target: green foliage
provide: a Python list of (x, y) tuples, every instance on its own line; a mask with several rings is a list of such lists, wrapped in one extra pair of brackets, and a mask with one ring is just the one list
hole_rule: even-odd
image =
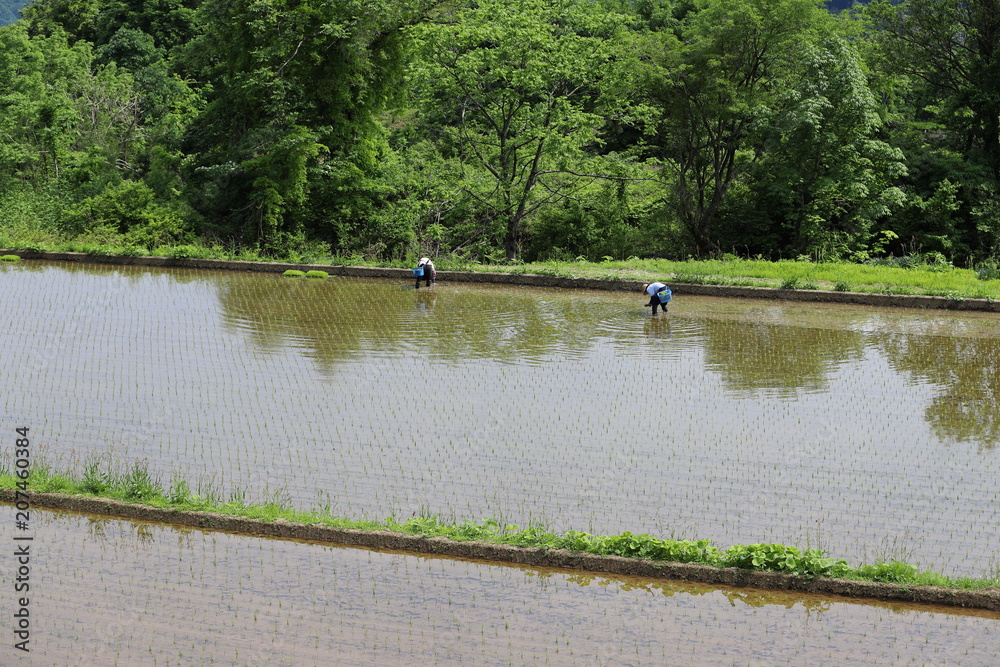
[[(804, 48), (800, 65), (802, 72), (795, 85), (776, 100), (763, 140), (765, 148), (753, 167), (754, 181), (750, 187), (751, 209), (759, 212), (761, 227), (773, 226), (773, 237), (787, 252), (812, 253), (823, 249), (833, 260), (854, 253), (880, 253), (881, 247), (870, 247), (876, 223), (900, 207), (906, 197), (893, 183), (906, 172), (901, 151), (876, 138), (884, 124), (876, 100), (867, 83), (864, 65), (853, 47), (841, 38), (827, 38), (817, 45)], [(758, 247), (753, 239), (734, 237), (732, 243)]]
[(107, 187), (98, 194), (84, 199), (66, 210), (62, 219), (62, 227), (68, 234), (77, 235), (103, 228), (117, 234), (128, 244), (148, 248), (165, 245), (184, 244), (193, 241), (191, 231), (187, 229), (180, 214), (170, 207), (157, 201), (153, 190), (143, 182), (123, 181), (115, 185)]
[(719, 564), (724, 567), (736, 567), (745, 569), (771, 571), (815, 577), (839, 577), (849, 572), (849, 568), (845, 560), (826, 558), (823, 551), (819, 549), (808, 549), (803, 552), (794, 547), (777, 544), (753, 544), (751, 545), (734, 545), (720, 555)]
[(780, 286), (781, 289), (801, 289), (805, 290), (810, 289), (814, 290), (820, 288), (817, 282), (813, 280), (804, 279), (800, 276), (791, 276), (782, 280)]
[(385, 261), (429, 254), (492, 261), (717, 256), (724, 250), (769, 258), (806, 254), (818, 261), (937, 254), (958, 265), (995, 257), (1000, 246), (1000, 61), (993, 0), (876, 2), (833, 19), (813, 0), (713, 0), (709, 2), (549, 0), (347, 0), (317, 4), (269, 0), (34, 0), (17, 23), (0, 27), (0, 235), (12, 243), (57, 246), (68, 242), (135, 253), (169, 245), (225, 245), (230, 252), (295, 259), (322, 252)]
[[(313, 524), (367, 530), (387, 530), (427, 537), (439, 537), (459, 541), (480, 540), (548, 551), (557, 549), (674, 563), (687, 563), (815, 577), (847, 578), (919, 586), (928, 585), (967, 589), (979, 589), (1000, 584), (996, 575), (980, 578), (950, 578), (934, 572), (920, 572), (912, 565), (897, 560), (852, 568), (842, 559), (829, 558), (821, 549), (805, 549), (778, 544), (734, 545), (722, 551), (707, 540), (685, 540), (663, 539), (626, 532), (619, 535), (605, 536), (570, 530), (560, 534), (550, 532), (543, 525), (519, 526), (502, 524), (492, 519), (459, 523), (445, 521), (427, 511), (403, 521), (390, 517), (381, 522), (345, 519), (321, 513), (296, 511), (278, 497), (256, 504), (247, 504), (245, 491), (238, 488), (231, 491), (227, 503), (220, 500), (220, 491), (211, 484), (199, 484), (198, 493), (192, 493), (189, 483), (175, 478), (166, 493), (144, 461), (137, 461), (126, 467), (116, 467), (106, 455), (85, 460), (82, 476), (53, 471), (41, 461), (36, 462), (32, 475), (32, 488), (41, 492), (67, 492), (137, 502), (159, 507), (212, 512), (272, 521), (279, 519), (309, 525)], [(8, 470), (0, 470), (0, 488), (14, 489), (20, 480)]]
[(716, 564), (720, 551), (711, 544), (709, 540), (665, 540), (646, 535), (636, 535), (626, 532), (618, 536), (598, 538), (595, 542), (597, 548), (587, 550), (627, 557), (686, 563)]
[(721, 255), (716, 226), (732, 186), (762, 152), (751, 148), (761, 130), (769, 127), (768, 119), (780, 105), (782, 96), (796, 77), (797, 62), (824, 28), (824, 14), (812, 0), (720, 0), (702, 5), (679, 24), (680, 42), (672, 32), (662, 33), (663, 48), (656, 58), (659, 70), (653, 70), (649, 87), (664, 110), (657, 131), (657, 141), (669, 170), (664, 171), (671, 194), (671, 206), (699, 249)]
[(977, 265), (975, 269), (977, 275), (980, 280), (1000, 280), (1000, 263), (995, 259), (991, 258)]
[(281, 253), (299, 242), (305, 228), (339, 245), (350, 240), (338, 238), (338, 222), (356, 219), (356, 207), (367, 198), (363, 192), (387, 149), (377, 115), (397, 98), (406, 36), (403, 27), (420, 19), (433, 2), (426, 0), (354, 0), (316, 5), (279, 0), (262, 4), (248, 0), (207, 0), (198, 11), (204, 31), (186, 52), (190, 66), (212, 85), (207, 106), (188, 131), (189, 156), (181, 164), (188, 185), (187, 196), (215, 228), (242, 243)]
[(173, 505), (183, 505), (190, 499), (191, 495), (190, 487), (187, 481), (174, 479), (167, 497), (168, 502)]
[(5, 262), (12, 263), (21, 261), (20, 256), (16, 255), (4, 255), (0, 257), (0, 261)]
[(854, 573), (857, 578), (873, 581), (895, 583), (911, 583), (916, 580), (917, 569), (911, 565), (905, 563), (893, 561), (893, 562), (862, 566), (856, 569)]
[(123, 498), (127, 500), (138, 501), (143, 501), (162, 494), (160, 487), (153, 478), (145, 464), (141, 462), (137, 462), (124, 473), (118, 485), (121, 489)]
[(166, 256), (175, 259), (202, 258), (211, 258), (215, 257), (217, 253), (214, 249), (196, 245), (180, 245), (154, 248), (151, 254), (162, 256)]
[(304, 277), (307, 274), (303, 271), (292, 269), (284, 271), (283, 276), (290, 278)]
[(304, 277), (316, 279), (326, 279), (329, 275), (327, 272), (319, 270), (311, 270), (304, 273)]
[(423, 105), (433, 114), (441, 133), (442, 150), (454, 155), (469, 169), (460, 183), (461, 193), (479, 204), (483, 215), (481, 235), (501, 241), (506, 259), (514, 259), (525, 241), (526, 223), (540, 208), (574, 195), (608, 170), (606, 166), (588, 157), (600, 141), (599, 132), (605, 120), (598, 111), (613, 105), (620, 108), (624, 99), (608, 100), (603, 96), (622, 34), (623, 18), (605, 11), (596, 3), (573, 0), (485, 0), (458, 11), (453, 20), (419, 27), (422, 59), (413, 67), (423, 95)]
[(112, 474), (106, 467), (106, 462), (99, 458), (93, 458), (85, 462), (83, 475), (79, 485), (81, 492), (93, 495), (100, 495), (109, 489), (113, 479)]
[(682, 247), (676, 243), (677, 231), (663, 213), (658, 184), (653, 180), (629, 185), (624, 181), (604, 181), (579, 192), (574, 199), (542, 209), (528, 228), (529, 236), (523, 255), (524, 261), (567, 261), (580, 258), (593, 261), (623, 259), (630, 256), (668, 256), (681, 254)]

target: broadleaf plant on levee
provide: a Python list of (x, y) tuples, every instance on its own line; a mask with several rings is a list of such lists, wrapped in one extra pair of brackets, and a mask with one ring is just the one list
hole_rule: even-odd
[[(31, 474), (31, 490), (37, 493), (61, 493), (112, 499), (181, 511), (195, 510), (268, 521), (282, 520), (301, 524), (365, 530), (384, 530), (427, 537), (442, 537), (457, 541), (475, 540), (543, 550), (562, 550), (656, 561), (782, 573), (812, 577), (831, 577), (919, 586), (928, 585), (970, 590), (1000, 586), (1000, 570), (981, 578), (954, 578), (930, 571), (921, 572), (913, 565), (895, 561), (852, 567), (843, 559), (830, 558), (820, 549), (799, 550), (795, 547), (778, 544), (733, 545), (723, 550), (713, 545), (710, 540), (674, 540), (627, 532), (618, 535), (606, 536), (571, 530), (558, 534), (536, 525), (523, 528), (516, 525), (503, 525), (492, 519), (459, 523), (442, 521), (439, 516), (427, 513), (402, 521), (391, 517), (381, 521), (354, 520), (315, 511), (306, 512), (293, 509), (285, 502), (274, 500), (256, 504), (245, 502), (245, 490), (230, 492), (228, 503), (216, 489), (192, 493), (187, 481), (173, 479), (169, 492), (163, 489), (144, 461), (137, 461), (127, 466), (115, 466), (108, 457), (96, 457), (85, 462), (83, 475), (54, 471), (43, 461), (36, 461)], [(19, 480), (13, 473), (9, 460), (0, 460), (0, 489), (15, 489)]]

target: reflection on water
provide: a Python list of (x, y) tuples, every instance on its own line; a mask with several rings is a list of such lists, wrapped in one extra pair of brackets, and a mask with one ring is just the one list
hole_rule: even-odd
[(911, 375), (916, 381), (931, 383), (939, 390), (924, 411), (926, 419), (940, 439), (977, 442), (981, 447), (993, 448), (1000, 439), (1000, 338), (963, 338), (934, 336), (924, 337), (897, 335), (880, 336), (879, 345), (895, 370)]
[(728, 387), (753, 393), (762, 390), (773, 390), (781, 395), (794, 396), (797, 390), (817, 392), (827, 390), (829, 374), (840, 364), (860, 357), (864, 345), (863, 336), (858, 331), (813, 327), (802, 327), (768, 321), (755, 312), (749, 314), (747, 321), (705, 319), (705, 358), (707, 368), (721, 373)]
[(5, 414), (30, 426), (53, 456), (80, 460), (97, 451), (119, 461), (146, 459), (165, 485), (178, 477), (222, 492), (243, 489), (251, 500), (287, 497), (305, 509), (322, 502), (341, 515), (378, 518), (428, 512), (463, 521), (491, 516), (505, 522), (613, 533), (628, 531), (713, 539), (720, 545), (771, 541), (823, 547), (851, 561), (906, 557), (925, 567), (979, 575), (1000, 548), (1000, 516), (995, 499), (1000, 411), (996, 398), (998, 330), (996, 316), (677, 296), (669, 314), (652, 317), (634, 294), (457, 284), (414, 290), (408, 281), (333, 278), (316, 281), (246, 273), (25, 263), (0, 268), (0, 300), (14, 325), (0, 331), (0, 355), (13, 380), (3, 394)]
[(997, 614), (978, 610), (882, 603), (632, 577), (614, 577), (344, 548), (38, 511), (32, 514), (36, 543), (46, 548), (32, 570), (44, 581), (32, 598), (33, 660), (51, 664), (221, 664), (272, 665), (331, 664), (615, 664), (655, 665), (810, 664), (998, 664)]

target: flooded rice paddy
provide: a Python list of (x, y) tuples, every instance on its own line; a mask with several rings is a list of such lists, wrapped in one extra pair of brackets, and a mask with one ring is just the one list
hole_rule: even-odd
[(104, 456), (121, 463), (145, 459), (166, 487), (175, 478), (251, 501), (276, 498), (354, 518), (407, 517), (423, 511), (462, 521), (493, 517), (504, 523), (542, 522), (551, 529), (712, 539), (717, 544), (771, 542), (820, 547), (853, 563), (899, 558), (952, 575), (986, 574), (1000, 562), (1000, 447), (1000, 322), (996, 315), (676, 296), (667, 316), (650, 317), (641, 294), (450, 284), (416, 290), (406, 281), (331, 278), (324, 281), (290, 280), (277, 275), (25, 262), (1, 268), (3, 411), (11, 425), (30, 426), (36, 449), (55, 465), (80, 468), (90, 456)]
[(481, 665), (777, 665), (792, 664), (989, 665), (1000, 661), (998, 613), (844, 600), (636, 578), (613, 578), (556, 570), (542, 570), (198, 531), (77, 515), (35, 511), (33, 573), (43, 574), (33, 598), (32, 664), (119, 665), (155, 664), (328, 665), (476, 664)]

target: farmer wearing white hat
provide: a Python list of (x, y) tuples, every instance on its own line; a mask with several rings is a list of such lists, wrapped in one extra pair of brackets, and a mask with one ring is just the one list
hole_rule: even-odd
[(436, 282), (436, 271), (433, 262), (427, 257), (422, 257), (417, 264), (418, 268), (423, 268), (423, 276), (416, 276), (416, 281), (415, 288), (419, 290), (421, 278), (424, 278), (427, 288)]
[(652, 315), (656, 315), (658, 307), (662, 308), (663, 312), (667, 313), (667, 304), (672, 298), (672, 293), (668, 286), (662, 283), (656, 282), (648, 283), (643, 286), (643, 291), (650, 296), (650, 300), (647, 305), (652, 307)]

